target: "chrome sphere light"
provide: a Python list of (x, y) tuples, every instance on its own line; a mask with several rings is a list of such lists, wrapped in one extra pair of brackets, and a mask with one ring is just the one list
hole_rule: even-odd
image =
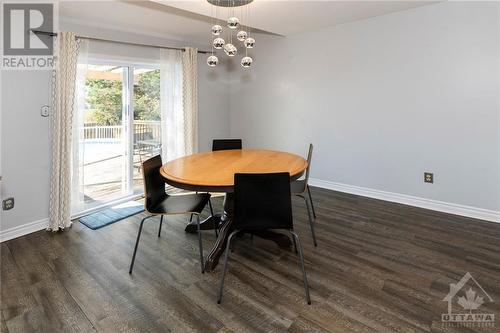
[(220, 25), (216, 24), (217, 25), (213, 25), (211, 29), (213, 35), (218, 36), (222, 33), (222, 27)]
[(219, 37), (215, 39), (214, 38), (213, 44), (212, 44), (215, 49), (222, 49), (224, 47), (225, 43), (224, 39), (223, 39)]
[(217, 56), (213, 55), (212, 55), (207, 58), (207, 64), (212, 67), (216, 66), (218, 64), (218, 60)]
[(251, 37), (247, 37), (249, 38), (245, 39), (244, 44), (246, 48), (253, 48), (255, 43), (255, 39)]
[(243, 42), (244, 41), (247, 39), (247, 32), (243, 30), (242, 30), (237, 33), (237, 38), (238, 40)]
[(238, 27), (239, 23), (239, 19), (236, 17), (230, 17), (227, 21), (227, 26), (231, 29), (236, 29)]
[(253, 60), (251, 57), (246, 56), (241, 59), (241, 66), (245, 68), (247, 68), (251, 67)]
[(224, 50), (227, 55), (231, 57), (235, 56), (237, 53), (237, 49), (233, 44), (229, 43), (224, 45)]

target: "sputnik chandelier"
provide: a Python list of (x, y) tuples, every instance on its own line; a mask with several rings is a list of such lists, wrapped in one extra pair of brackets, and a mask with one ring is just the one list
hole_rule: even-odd
[[(253, 48), (255, 44), (255, 39), (250, 36), (250, 29), (248, 24), (244, 27), (240, 24), (240, 20), (235, 16), (238, 10), (242, 18), (244, 14), (248, 21), (248, 5), (254, 0), (207, 0), (212, 6), (212, 16), (213, 19), (211, 31), (212, 36), (211, 41), (212, 51), (207, 60), (208, 66), (217, 66), (219, 59), (216, 54), (216, 50), (223, 50), (226, 55), (230, 57), (235, 57), (238, 53), (238, 49), (233, 43), (233, 35), (235, 32), (235, 39), (240, 42), (244, 48), (244, 54), (240, 62), (242, 67), (247, 68), (251, 67), (253, 60), (248, 54), (248, 50)], [(227, 7), (228, 18), (224, 28), (219, 20), (218, 13), (219, 9), (224, 12)], [(215, 9), (215, 17), (213, 14)]]

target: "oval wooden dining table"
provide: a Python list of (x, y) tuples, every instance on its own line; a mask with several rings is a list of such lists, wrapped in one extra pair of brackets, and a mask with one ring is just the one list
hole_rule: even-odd
[[(232, 222), (234, 179), (235, 173), (264, 173), (289, 172), (292, 181), (300, 177), (307, 167), (307, 161), (300, 156), (286, 152), (268, 150), (246, 149), (239, 150), (227, 150), (199, 153), (179, 158), (168, 162), (161, 167), (160, 172), (168, 184), (181, 189), (202, 192), (225, 192), (224, 207), (224, 212), (220, 215), (208, 218), (201, 223), (201, 230), (208, 230), (220, 226), (217, 239), (205, 262), (205, 271), (212, 271), (217, 265), (218, 261), (224, 250), (227, 239), (232, 230)], [(291, 242), (289, 238), (281, 234), (269, 232), (256, 234), (261, 237), (271, 239), (283, 246), (290, 246)], [(197, 228), (193, 222), (186, 227), (186, 232), (195, 233)]]

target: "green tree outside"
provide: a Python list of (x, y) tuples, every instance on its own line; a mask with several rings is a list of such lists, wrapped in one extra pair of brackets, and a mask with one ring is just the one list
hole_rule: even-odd
[[(109, 126), (121, 124), (122, 118), (122, 82), (114, 80), (89, 78), (86, 81), (87, 93), (88, 119), (93, 122), (103, 126)], [(139, 73), (137, 82), (134, 86), (134, 119), (139, 120), (146, 120), (157, 121), (161, 120), (160, 101), (160, 70), (155, 70), (140, 74)]]

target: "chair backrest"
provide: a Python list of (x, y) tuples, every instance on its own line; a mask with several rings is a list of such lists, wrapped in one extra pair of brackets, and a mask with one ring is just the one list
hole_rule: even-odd
[(138, 133), (134, 133), (134, 143), (136, 143), (138, 141), (148, 140), (152, 140), (154, 138), (152, 132), (140, 132)]
[(285, 229), (293, 229), (293, 223), (290, 186), (290, 173), (269, 173), (267, 174), (235, 174), (234, 187), (234, 228), (246, 230)]
[(309, 149), (307, 159), (308, 165), (306, 170), (305, 179), (306, 183), (308, 183), (308, 181), (310, 173), (310, 169), (312, 157), (313, 149), (313, 145), (312, 142), (309, 146)]
[(148, 212), (155, 205), (165, 198), (167, 195), (165, 191), (165, 182), (163, 178), (160, 173), (160, 169), (162, 165), (162, 160), (160, 154), (148, 159), (142, 163), (143, 177), (145, 197), (145, 208)]
[(228, 150), (237, 149), (242, 149), (242, 139), (213, 139), (212, 151)]

